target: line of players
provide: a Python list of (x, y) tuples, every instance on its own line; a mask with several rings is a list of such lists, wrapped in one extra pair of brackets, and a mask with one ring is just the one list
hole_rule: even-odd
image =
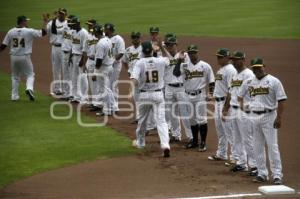
[[(282, 184), (282, 169), (277, 140), (277, 129), (280, 128), (283, 105), (286, 95), (279, 80), (265, 72), (265, 65), (260, 58), (253, 59), (251, 64), (253, 72), (245, 66), (245, 53), (238, 51), (230, 54), (229, 50), (223, 48), (219, 49), (216, 55), (220, 68), (215, 76), (210, 65), (199, 58), (197, 46), (191, 45), (187, 48), (185, 53), (177, 50), (177, 36), (173, 33), (165, 35), (163, 43), (158, 40), (159, 29), (155, 27), (150, 28), (151, 38), (151, 53), (146, 56), (143, 48), (150, 47), (145, 44), (141, 46), (141, 35), (138, 31), (131, 34), (132, 45), (125, 50), (125, 43), (121, 36), (115, 34), (114, 24), (106, 23), (103, 28), (92, 19), (86, 22), (88, 26), (88, 31), (81, 27), (79, 18), (71, 14), (65, 21), (66, 9), (60, 9), (57, 17), (49, 22), (47, 28), (52, 46), (52, 59), (54, 80), (57, 80), (53, 86), (53, 95), (62, 97), (73, 102), (84, 104), (88, 102), (88, 94), (89, 86), (93, 97), (91, 111), (99, 111), (99, 115), (111, 115), (119, 110), (118, 105), (118, 89), (115, 83), (118, 79), (122, 66), (126, 67), (131, 78), (136, 79), (136, 88), (133, 95), (136, 106), (139, 107), (139, 99), (142, 92), (161, 92), (162, 87), (154, 90), (145, 90), (138, 86), (139, 78), (133, 75), (134, 68), (145, 58), (153, 57), (162, 58), (167, 60), (163, 78), (153, 70), (143, 73), (144, 81), (150, 85), (154, 85), (163, 79), (163, 93), (166, 106), (165, 118), (168, 124), (171, 135), (170, 142), (181, 142), (181, 132), (180, 117), (188, 140), (185, 148), (197, 148), (202, 152), (207, 150), (206, 142), (207, 132), (207, 101), (215, 101), (215, 123), (218, 139), (218, 148), (215, 155), (209, 156), (209, 160), (226, 160), (226, 164), (232, 166), (232, 172), (249, 170), (249, 174), (256, 177), (254, 182), (262, 182), (268, 180), (268, 173), (263, 143), (267, 142), (274, 184)], [(147, 128), (138, 124), (137, 138), (143, 135), (140, 141), (137, 139), (135, 145), (142, 149), (145, 145), (144, 135), (147, 131), (160, 123), (159, 117), (150, 109), (142, 117), (147, 118)], [(164, 157), (169, 157), (170, 148), (168, 144), (164, 143), (163, 150), (168, 149)], [(136, 108), (136, 119), (141, 120), (140, 109)], [(227, 149), (229, 144), (231, 148), (229, 159)], [(61, 84), (60, 70), (63, 75)], [(178, 108), (174, 106), (177, 102)], [(200, 133), (200, 144), (198, 137)]]

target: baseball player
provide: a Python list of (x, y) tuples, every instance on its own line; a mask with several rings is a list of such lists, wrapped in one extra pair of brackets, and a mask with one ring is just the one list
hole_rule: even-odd
[(184, 82), (184, 77), (183, 73), (176, 76), (173, 73), (175, 67), (178, 62), (179, 57), (181, 53), (177, 51), (177, 40), (176, 35), (166, 35), (164, 43), (166, 46), (161, 49), (166, 52), (166, 57), (170, 63), (165, 69), (165, 74), (164, 78), (165, 84), (165, 89), (166, 113), (166, 121), (170, 120), (170, 125), (171, 135), (170, 142), (177, 142), (181, 141), (181, 132), (180, 119), (179, 115), (175, 114), (179, 111), (173, 110), (174, 108), (179, 109), (180, 115), (182, 117), (182, 121), (185, 131), (187, 137), (189, 141), (193, 139), (193, 137), (190, 126), (190, 122), (189, 118), (190, 114), (189, 105), (189, 100), (187, 94), (185, 93)]
[(111, 40), (113, 47), (113, 52), (114, 60), (113, 67), (113, 71), (110, 77), (111, 82), (112, 90), (113, 91), (115, 100), (114, 111), (118, 111), (119, 110), (118, 105), (118, 101), (119, 91), (117, 83), (117, 81), (119, 78), (122, 67), (121, 59), (123, 56), (125, 52), (125, 44), (124, 40), (120, 35), (116, 34), (115, 33), (115, 27), (114, 25), (110, 23), (106, 23), (104, 26), (105, 30), (105, 35)]
[(32, 45), (34, 38), (45, 36), (47, 34), (46, 29), (46, 25), (48, 21), (48, 16), (43, 14), (43, 22), (44, 20), (43, 29), (39, 30), (28, 28), (28, 21), (29, 19), (25, 16), (17, 16), (17, 26), (9, 30), (4, 39), (0, 47), (0, 52), (4, 50), (7, 46), (10, 48), (11, 68), (12, 73), (11, 76), (12, 82), (12, 86), (11, 101), (16, 101), (20, 99), (18, 90), (21, 77), (21, 75), (26, 75), (26, 90), (25, 92), (31, 101), (35, 100), (33, 91), (34, 81), (34, 74), (32, 60), (31, 62)]
[(226, 97), (231, 85), (232, 78), (237, 72), (233, 65), (230, 62), (230, 53), (228, 49), (220, 48), (216, 54), (218, 63), (221, 67), (215, 76), (215, 87), (214, 91), (213, 96), (215, 100), (215, 123), (218, 139), (218, 148), (216, 154), (208, 157), (209, 160), (227, 160), (227, 147), (229, 142), (231, 149), (230, 161), (226, 164), (234, 164), (237, 159), (237, 155), (233, 149), (231, 132), (230, 125), (222, 121), (222, 111), (225, 101)]
[(133, 69), (131, 77), (133, 83), (136, 87), (140, 89), (139, 104), (139, 112), (140, 116), (137, 127), (136, 132), (136, 139), (133, 144), (138, 148), (142, 148), (145, 147), (145, 141), (146, 123), (148, 115), (150, 110), (153, 109), (156, 122), (162, 150), (163, 150), (163, 157), (170, 157), (170, 151), (169, 140), (168, 127), (165, 118), (165, 109), (164, 98), (162, 90), (164, 86), (164, 75), (165, 69), (169, 64), (168, 60), (163, 58), (157, 58), (153, 57), (152, 52), (153, 51), (151, 41), (146, 41), (142, 43), (142, 50), (145, 57), (140, 59), (136, 64)]
[(151, 42), (153, 46), (153, 56), (156, 57), (162, 57), (162, 52), (160, 48), (160, 46), (159, 48), (161, 41), (160, 43), (159, 32), (159, 27), (150, 27), (149, 31), (150, 33)]
[(99, 40), (95, 47), (95, 69), (94, 73), (98, 76), (93, 76), (93, 81), (97, 81), (97, 83), (99, 87), (99, 98), (97, 98), (103, 102), (103, 107), (102, 112), (95, 113), (98, 115), (103, 116), (111, 116), (113, 113), (115, 109), (114, 104), (115, 106), (115, 99), (113, 93), (111, 89), (111, 82), (109, 77), (113, 71), (114, 56), (113, 55), (113, 48), (111, 40), (107, 37), (103, 35), (103, 27), (100, 25), (95, 25), (94, 28), (95, 35)]
[[(62, 48), (61, 46), (62, 54), (62, 58), (63, 62), (62, 66), (62, 81), (63, 79), (62, 88), (62, 92), (63, 94), (62, 99), (68, 100), (72, 99), (71, 92), (71, 77), (72, 73), (70, 59), (72, 51), (72, 35), (74, 30), (68, 26), (64, 29), (63, 33)], [(73, 15), (69, 15), (67, 19), (68, 22), (75, 16)]]
[[(188, 143), (187, 148), (192, 148), (199, 147), (199, 152), (203, 152), (207, 150), (206, 141), (207, 133), (208, 129), (207, 122), (207, 105), (206, 100), (212, 100), (212, 96), (214, 87), (214, 80), (215, 82), (213, 71), (210, 65), (204, 61), (200, 60), (198, 53), (198, 47), (195, 45), (191, 45), (187, 47), (187, 52), (189, 57), (189, 61), (183, 65), (184, 75), (185, 80), (184, 83), (185, 91), (189, 98), (189, 100), (192, 106), (192, 116), (190, 120), (191, 124), (192, 135), (193, 139)], [(200, 130), (201, 141), (199, 146), (198, 141), (198, 136)], [(207, 85), (209, 87), (209, 91), (210, 92), (206, 93), (206, 89)], [(181, 73), (177, 69), (174, 73)]]
[(84, 59), (82, 55), (83, 53), (84, 45), (88, 36), (88, 34), (87, 30), (81, 27), (79, 18), (75, 15), (68, 24), (69, 24), (74, 31), (72, 33), (72, 96), (75, 96), (74, 97), (71, 101), (71, 102), (76, 103), (86, 104), (88, 100), (88, 82), (86, 73), (86, 69), (84, 65)]
[[(228, 120), (231, 124), (231, 128), (233, 137), (233, 146), (238, 155), (238, 160), (235, 166), (230, 170), (234, 172), (248, 170), (247, 161), (249, 165), (249, 174), (255, 174), (257, 170), (256, 165), (253, 146), (253, 134), (252, 123), (248, 116), (247, 112), (242, 112), (239, 106), (239, 103), (237, 99), (239, 90), (243, 82), (247, 81), (249, 79), (254, 77), (253, 72), (245, 66), (245, 53), (238, 51), (234, 51), (231, 57), (233, 64), (237, 71), (237, 74), (232, 77), (231, 83), (231, 87), (227, 96), (224, 107), (222, 112), (224, 120)], [(244, 107), (249, 105), (249, 98), (244, 99)], [(227, 114), (230, 118), (226, 118)]]
[(92, 74), (94, 73), (95, 67), (95, 47), (98, 42), (98, 38), (94, 36), (94, 27), (96, 24), (96, 20), (94, 19), (89, 19), (85, 24), (87, 25), (88, 31), (88, 35), (86, 40), (84, 44), (83, 53), (84, 60), (85, 64), (85, 66), (89, 75), (88, 74), (89, 85), (92, 97), (91, 98), (91, 102), (90, 111), (94, 112), (95, 111), (101, 111), (101, 107), (99, 107), (99, 103), (97, 101), (96, 97), (98, 94), (98, 85), (96, 82), (92, 81)]
[(273, 76), (266, 73), (264, 61), (260, 58), (251, 59), (251, 66), (254, 73), (255, 77), (245, 82), (242, 86), (238, 95), (240, 103), (240, 107), (243, 107), (243, 98), (247, 95), (251, 96), (250, 109), (255, 130), (254, 131), (254, 150), (257, 164), (258, 174), (253, 181), (256, 182), (265, 182), (268, 178), (268, 170), (266, 164), (265, 144), (267, 145), (271, 172), (272, 172), (273, 183), (276, 185), (282, 184), (282, 167), (278, 143), (278, 130), (281, 126), (281, 120), (284, 107), (284, 103), (287, 98), (284, 89), (280, 80)]
[(62, 51), (61, 46), (62, 48), (63, 34), (64, 30), (68, 27), (67, 22), (67, 20), (65, 20), (67, 13), (66, 9), (62, 9), (60, 8), (57, 12), (57, 17), (56, 17), (50, 21), (47, 25), (47, 31), (49, 35), (49, 39), (51, 46), (52, 44), (51, 57), (52, 64), (53, 80), (55, 81), (53, 90), (51, 90), (51, 94), (54, 95), (62, 95), (61, 81), (62, 67), (63, 66)]
[[(139, 59), (141, 55), (142, 50), (141, 43), (141, 34), (142, 33), (133, 31), (131, 34), (132, 45), (128, 47), (125, 51), (124, 55), (122, 59), (123, 66), (127, 69), (130, 78), (133, 70), (133, 67), (135, 64)], [(136, 114), (135, 120), (131, 123), (137, 123), (138, 119), (138, 110), (136, 107), (137, 107), (139, 91), (140, 90), (136, 89), (135, 88), (133, 98), (135, 105), (136, 112), (135, 116)]]

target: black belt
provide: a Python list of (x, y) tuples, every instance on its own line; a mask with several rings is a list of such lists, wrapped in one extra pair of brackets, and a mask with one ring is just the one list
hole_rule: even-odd
[(230, 106), (235, 109), (239, 109), (239, 106), (234, 105)]
[(65, 54), (70, 53), (70, 51), (63, 51)]
[(266, 109), (262, 111), (252, 111), (253, 113), (258, 114), (258, 115), (272, 112), (274, 110)]
[(218, 102), (223, 101), (227, 98), (224, 97), (216, 97), (215, 100), (216, 101)]
[(199, 90), (195, 90), (197, 91), (184, 91), (189, 95), (190, 95), (194, 96), (199, 94), (203, 91)]
[(80, 54), (76, 54), (72, 53), (73, 56), (83, 56)]
[(251, 113), (251, 112), (252, 111), (248, 110), (243, 111), (248, 114)]
[(51, 44), (56, 47), (61, 47), (63, 45), (61, 44)]
[(175, 87), (182, 87), (183, 85), (183, 83), (176, 83), (174, 84), (168, 84), (168, 86)]
[[(140, 92), (149, 92), (153, 91), (153, 90), (140, 90)], [(154, 93), (155, 92), (161, 91), (161, 89), (158, 89), (154, 90)]]
[(93, 57), (87, 57), (91, 60), (95, 60), (95, 58)]

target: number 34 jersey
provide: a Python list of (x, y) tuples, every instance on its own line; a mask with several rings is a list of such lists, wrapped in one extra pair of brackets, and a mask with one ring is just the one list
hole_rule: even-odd
[(27, 28), (23, 27), (25, 28), (13, 28), (9, 30), (4, 39), (2, 43), (9, 47), (10, 47), (10, 53), (11, 55), (20, 56), (30, 54), (32, 53), (32, 47), (33, 39), (37, 37), (42, 37), (42, 31), (40, 30), (36, 30), (31, 28)]
[(138, 81), (140, 90), (151, 91), (153, 91), (164, 88), (164, 77), (165, 69), (169, 64), (169, 60), (165, 58), (161, 57), (160, 58), (152, 57), (144, 57), (146, 58), (142, 58), (139, 60), (137, 62), (134, 66), (133, 71), (131, 77), (131, 79), (135, 79)]

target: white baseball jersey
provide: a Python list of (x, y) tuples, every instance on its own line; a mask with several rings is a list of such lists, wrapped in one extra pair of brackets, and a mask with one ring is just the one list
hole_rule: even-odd
[(20, 56), (30, 54), (32, 53), (32, 47), (33, 39), (37, 37), (42, 37), (42, 30), (36, 30), (31, 28), (27, 28), (26, 27), (22, 28), (13, 28), (9, 30), (4, 39), (2, 43), (7, 46), (10, 47), (10, 53), (11, 55)]
[(195, 65), (190, 61), (182, 64), (184, 71), (184, 79), (185, 79), (184, 83), (185, 89), (187, 92), (191, 91), (195, 91), (205, 89), (206, 86), (210, 83), (214, 82), (215, 78), (211, 66), (207, 63), (201, 60), (196, 64)]
[(228, 64), (220, 68), (215, 76), (215, 87), (213, 95), (215, 97), (226, 97), (231, 85), (231, 82), (232, 78), (237, 72), (233, 65), (232, 64)]
[(96, 45), (95, 50), (95, 59), (102, 59), (102, 65), (111, 66), (113, 64), (114, 60), (113, 54), (112, 51), (112, 44), (111, 40), (107, 37), (102, 37), (98, 42)]
[(117, 54), (124, 54), (125, 52), (125, 43), (123, 38), (119, 35), (114, 35), (114, 36), (110, 38), (111, 42), (112, 42), (113, 50), (113, 54), (114, 58)]
[(72, 32), (72, 53), (75, 54), (81, 55), (83, 53), (84, 43), (86, 42), (88, 35), (88, 31), (86, 29), (82, 28), (78, 31), (76, 31), (76, 30)]
[(63, 32), (62, 48), (62, 51), (71, 51), (72, 49), (72, 35), (74, 30), (73, 30), (68, 27), (66, 27)]
[(284, 89), (280, 81), (280, 80), (273, 76), (268, 74), (260, 80), (255, 77), (251, 79), (246, 81), (242, 86), (239, 92), (239, 97), (244, 97), (248, 93), (251, 98), (250, 107), (251, 111), (263, 111), (266, 109), (272, 110), (276, 109), (278, 105), (278, 101), (287, 99)]
[(149, 57), (145, 57), (147, 58), (142, 58), (138, 60), (133, 69), (133, 71), (131, 75), (131, 79), (136, 79), (139, 83), (139, 89), (147, 91), (153, 91), (164, 88), (164, 77), (165, 67), (169, 65), (169, 61), (167, 59), (163, 58)]
[[(165, 74), (164, 79), (166, 84), (173, 84), (182, 83), (184, 82), (184, 78), (183, 73), (179, 76), (177, 78), (174, 74), (173, 76), (173, 71), (175, 67), (178, 62), (178, 60), (180, 53), (175, 53), (177, 54), (173, 57), (166, 57), (164, 58), (169, 59), (170, 64), (167, 66), (165, 70)], [(183, 63), (187, 63), (188, 61), (188, 59), (185, 59)], [(185, 57), (187, 58), (188, 57), (187, 53), (185, 53)]]
[(52, 44), (62, 44), (63, 38), (63, 34), (65, 29), (68, 28), (67, 21), (65, 20), (62, 22), (61, 22), (57, 19), (55, 19), (57, 34), (53, 34), (51, 31), (51, 27), (52, 27), (53, 20), (49, 21), (47, 25), (47, 32), (49, 36), (49, 42)]
[(87, 39), (85, 41), (83, 49), (84, 52), (86, 52), (88, 57), (91, 58), (95, 58), (95, 49), (96, 45), (98, 42), (98, 38), (96, 38), (93, 34), (89, 33), (88, 32)]
[(126, 63), (127, 65), (128, 63), (128, 73), (130, 73), (131, 74), (133, 70), (133, 67), (138, 60), (139, 60), (141, 55), (142, 49), (141, 45), (139, 45), (136, 49), (134, 45), (133, 45), (129, 47), (125, 50), (125, 51), (124, 55), (122, 59), (122, 62)]
[[(240, 89), (242, 84), (249, 79), (254, 77), (255, 76), (251, 70), (247, 68), (244, 69), (244, 70), (239, 73), (235, 74), (232, 79), (231, 82), (230, 92), (231, 96), (230, 105), (235, 106), (239, 106), (239, 103), (237, 99), (239, 93), (239, 89)], [(244, 98), (244, 105), (246, 105), (248, 104), (250, 99), (248, 98)]]

